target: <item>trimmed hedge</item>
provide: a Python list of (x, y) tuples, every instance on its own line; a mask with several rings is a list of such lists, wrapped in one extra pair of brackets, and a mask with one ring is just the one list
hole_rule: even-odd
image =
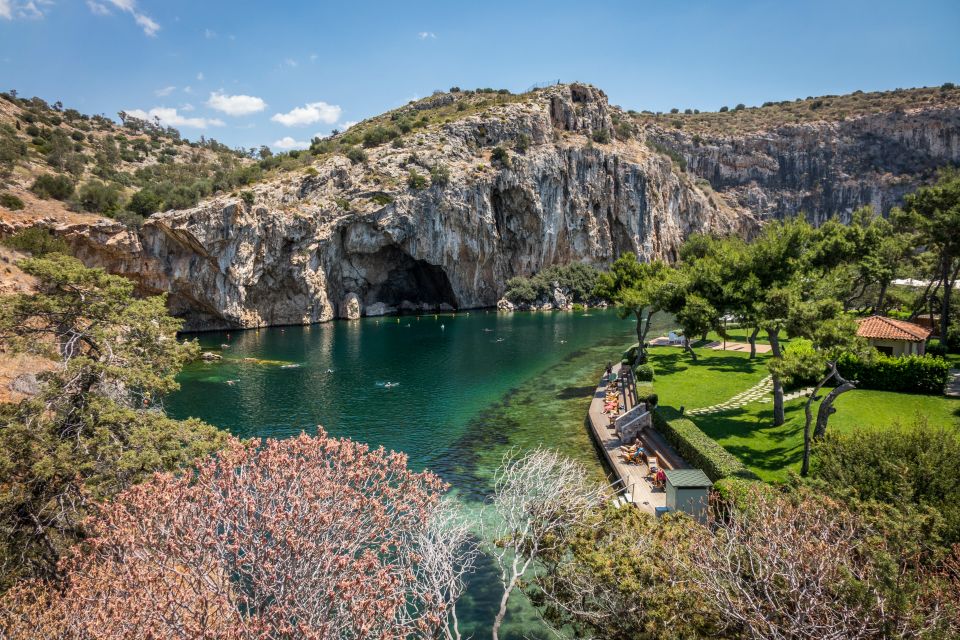
[(648, 382), (654, 380), (654, 368), (650, 363), (638, 365), (634, 368), (635, 377), (637, 381)]
[(867, 362), (845, 353), (838, 362), (838, 369), (844, 378), (858, 381), (858, 388), (900, 392), (909, 392), (931, 394), (941, 394), (949, 377), (949, 364), (943, 358), (912, 355), (895, 357), (880, 355)]
[(688, 419), (680, 417), (668, 421), (657, 411), (653, 411), (653, 424), (663, 436), (692, 467), (701, 469), (714, 483), (722, 478), (733, 477), (752, 480), (759, 478), (735, 457)]

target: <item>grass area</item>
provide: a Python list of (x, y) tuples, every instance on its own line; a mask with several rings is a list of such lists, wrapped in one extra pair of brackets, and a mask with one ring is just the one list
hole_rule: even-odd
[(722, 402), (756, 384), (767, 375), (764, 356), (751, 361), (748, 353), (721, 351), (699, 348), (694, 349), (700, 359), (694, 363), (689, 354), (678, 347), (663, 346), (650, 348), (650, 359), (655, 371), (654, 387), (661, 404), (676, 407), (684, 406), (689, 409), (703, 407)]
[[(772, 427), (772, 403), (753, 403), (738, 409), (705, 416), (687, 416), (765, 481), (783, 481), (791, 471), (798, 471), (801, 460), (805, 397), (785, 404), (786, 423), (778, 427)], [(675, 347), (655, 347), (649, 352), (656, 374), (654, 386), (666, 415), (674, 415), (679, 407), (696, 408), (721, 402), (752, 386), (767, 374), (764, 356), (750, 362), (747, 354), (696, 349), (701, 361), (693, 364), (688, 354)], [(830, 419), (828, 431), (849, 431), (861, 426), (885, 426), (897, 422), (910, 425), (921, 415), (932, 424), (952, 424), (960, 428), (960, 399), (936, 396), (867, 390), (854, 390), (840, 396), (835, 404), (837, 411)]]

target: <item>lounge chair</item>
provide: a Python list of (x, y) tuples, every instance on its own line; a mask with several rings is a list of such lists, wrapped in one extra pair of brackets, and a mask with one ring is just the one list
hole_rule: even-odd
[(681, 344), (683, 337), (679, 335), (673, 331), (668, 332), (668, 339), (671, 345)]

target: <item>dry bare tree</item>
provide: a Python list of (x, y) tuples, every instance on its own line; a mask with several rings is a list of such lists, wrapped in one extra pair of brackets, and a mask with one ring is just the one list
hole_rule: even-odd
[(493, 639), (498, 640), (500, 628), (505, 617), (510, 596), (521, 580), (543, 555), (562, 546), (564, 537), (574, 524), (586, 520), (590, 512), (610, 496), (609, 488), (589, 480), (586, 472), (581, 465), (553, 451), (538, 448), (522, 454), (514, 450), (507, 454), (495, 477), (495, 488), (489, 504), (494, 511), (489, 538), (494, 542), (493, 554), (500, 569), (503, 592), (492, 630)]
[(129, 490), (103, 508), (89, 541), (78, 547), (64, 568), (67, 577), (62, 592), (53, 595), (50, 584), (38, 583), (16, 587), (6, 596), (0, 628), (8, 637), (35, 637), (68, 638), (315, 638), (364, 638), (458, 637), (454, 607), (476, 552), (465, 527), (441, 496), (446, 487), (434, 474), (409, 471), (405, 455), (328, 437), (321, 431), (318, 436), (266, 441), (263, 445), (233, 441), (224, 451), (200, 465), (194, 475), (162, 474)]

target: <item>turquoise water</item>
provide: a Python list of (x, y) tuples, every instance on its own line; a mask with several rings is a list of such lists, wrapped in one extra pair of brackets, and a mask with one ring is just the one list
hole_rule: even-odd
[[(180, 376), (181, 390), (167, 400), (167, 410), (175, 417), (195, 416), (241, 436), (284, 437), (322, 425), (333, 436), (346, 437), (408, 453), (412, 467), (432, 469), (447, 481), (468, 509), (476, 509), (489, 492), (489, 478), (508, 448), (546, 445), (578, 459), (600, 478), (604, 473), (584, 423), (590, 396), (606, 362), (615, 359), (635, 338), (634, 322), (620, 319), (611, 311), (593, 310), (586, 313), (572, 312), (500, 314), (482, 311), (449, 315), (340, 321), (313, 326), (199, 334), (202, 349), (222, 354), (223, 362), (191, 364)], [(499, 585), (491, 562), (483, 562), (459, 608), (466, 630), (481, 639), (493, 616)], [(518, 597), (503, 637), (548, 637), (537, 625), (534, 614)]]

